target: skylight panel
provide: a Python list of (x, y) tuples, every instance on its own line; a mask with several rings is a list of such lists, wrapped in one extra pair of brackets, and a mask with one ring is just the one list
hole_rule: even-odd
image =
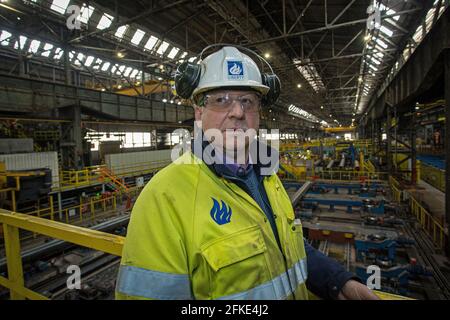
[(393, 33), (393, 31), (386, 27), (382, 25), (380, 29), (380, 31), (387, 35), (388, 37), (392, 37)]
[(50, 53), (54, 46), (51, 44), (46, 43), (43, 48), (43, 53), (42, 51), (41, 56), (48, 57), (49, 57)]
[(77, 65), (81, 65), (84, 59), (85, 55), (81, 53), (79, 53), (76, 58), (74, 63)]
[(84, 64), (86, 67), (90, 67), (94, 61), (95, 58), (92, 56), (88, 56), (86, 59), (85, 63)]
[(133, 36), (131, 40), (132, 43), (138, 46), (141, 41), (145, 34), (145, 32), (139, 29), (137, 29), (137, 30)]
[(369, 67), (375, 71), (379, 71), (377, 70), (379, 69), (371, 64), (369, 64)]
[(55, 0), (52, 2), (52, 6), (51, 4), (50, 9), (55, 11), (61, 14), (64, 14), (70, 2), (70, 0)]
[(80, 11), (80, 15), (78, 18), (79, 21), (85, 24), (87, 24), (89, 20), (95, 9), (95, 8), (91, 6), (86, 6), (88, 5), (84, 4)]
[(126, 67), (125, 65), (121, 65), (118, 69), (117, 75), (122, 75)]
[(174, 48), (173, 47), (168, 55), (168, 58), (173, 59), (178, 53), (180, 49), (175, 47)]
[(120, 27), (119, 27), (116, 32), (115, 35), (117, 38), (122, 39), (129, 26), (128, 25), (124, 25)]
[(380, 65), (381, 63), (381, 62), (373, 57), (369, 57), (371, 58), (369, 59), (377, 65)]
[(388, 46), (385, 42), (380, 39), (376, 39), (375, 42), (384, 49), (387, 49), (388, 47)]
[(97, 30), (98, 29), (102, 30), (107, 28), (111, 25), (114, 18), (113, 16), (106, 13), (104, 13), (99, 22), (97, 26)]
[[(20, 48), (21, 50), (25, 48), (25, 45), (28, 39), (28, 38), (24, 36), (20, 36), (19, 39)], [(17, 46), (17, 41), (16, 44)], [(18, 49), (17, 47), (16, 49)]]
[(136, 76), (139, 72), (139, 70), (138, 69), (134, 69), (132, 73), (130, 75), (131, 78), (136, 78)]
[(64, 53), (64, 52), (61, 48), (57, 48), (55, 51), (55, 54), (53, 58), (57, 60), (61, 59), (61, 58)]
[(152, 35), (147, 42), (144, 47), (148, 50), (152, 50), (153, 49), (155, 45), (159, 40), (158, 38)]
[(32, 40), (29, 48), (28, 52), (35, 53), (37, 53), (41, 42), (37, 40)]
[(0, 42), (2, 46), (6, 46), (9, 45), (11, 38), (12, 34), (7, 31), (3, 30), (0, 34)]
[(100, 67), (103, 61), (102, 59), (98, 58), (97, 59), (93, 67), (94, 70), (98, 70)]
[(128, 77), (133, 69), (132, 67), (128, 67), (128, 69), (127, 67), (124, 73), (124, 76), (127, 77)]
[(102, 67), (101, 70), (102, 71), (106, 72), (109, 68), (110, 66), (110, 62), (105, 62)]
[(164, 41), (163, 41), (161, 45), (159, 47), (157, 51), (157, 53), (161, 55), (164, 54), (164, 53), (167, 49), (169, 47), (169, 43), (168, 43)]

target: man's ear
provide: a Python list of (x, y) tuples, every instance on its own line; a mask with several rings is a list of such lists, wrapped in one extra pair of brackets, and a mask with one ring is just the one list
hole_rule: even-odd
[(201, 118), (204, 110), (203, 109), (203, 108), (196, 105), (194, 106), (195, 120), (197, 121), (201, 121)]

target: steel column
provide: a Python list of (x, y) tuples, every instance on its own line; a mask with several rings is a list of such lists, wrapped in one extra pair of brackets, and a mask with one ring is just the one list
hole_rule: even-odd
[[(447, 49), (444, 56), (445, 62), (445, 98), (446, 102), (445, 109), (445, 117), (446, 115), (445, 128), (446, 164), (446, 170), (445, 174), (446, 178), (445, 194), (446, 218), (447, 225), (450, 225), (450, 169), (450, 161), (449, 157), (450, 143), (450, 49)], [(448, 241), (446, 244), (446, 252), (447, 256), (450, 256), (450, 236), (447, 236)]]

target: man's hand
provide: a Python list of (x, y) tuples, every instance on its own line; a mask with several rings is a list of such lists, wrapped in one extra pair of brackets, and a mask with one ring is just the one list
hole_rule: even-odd
[(380, 298), (376, 295), (366, 286), (354, 280), (348, 280), (345, 284), (338, 296), (338, 300), (380, 300)]

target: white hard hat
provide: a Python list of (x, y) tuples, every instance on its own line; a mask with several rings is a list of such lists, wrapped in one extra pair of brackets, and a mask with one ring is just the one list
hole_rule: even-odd
[(257, 65), (251, 58), (234, 47), (226, 46), (220, 50), (210, 55), (200, 62), (201, 68), (201, 75), (198, 85), (193, 91), (192, 96), (194, 97), (201, 93), (214, 89), (225, 87), (248, 87), (259, 91), (262, 95), (266, 95), (270, 88), (262, 83), (262, 79), (261, 74)]

